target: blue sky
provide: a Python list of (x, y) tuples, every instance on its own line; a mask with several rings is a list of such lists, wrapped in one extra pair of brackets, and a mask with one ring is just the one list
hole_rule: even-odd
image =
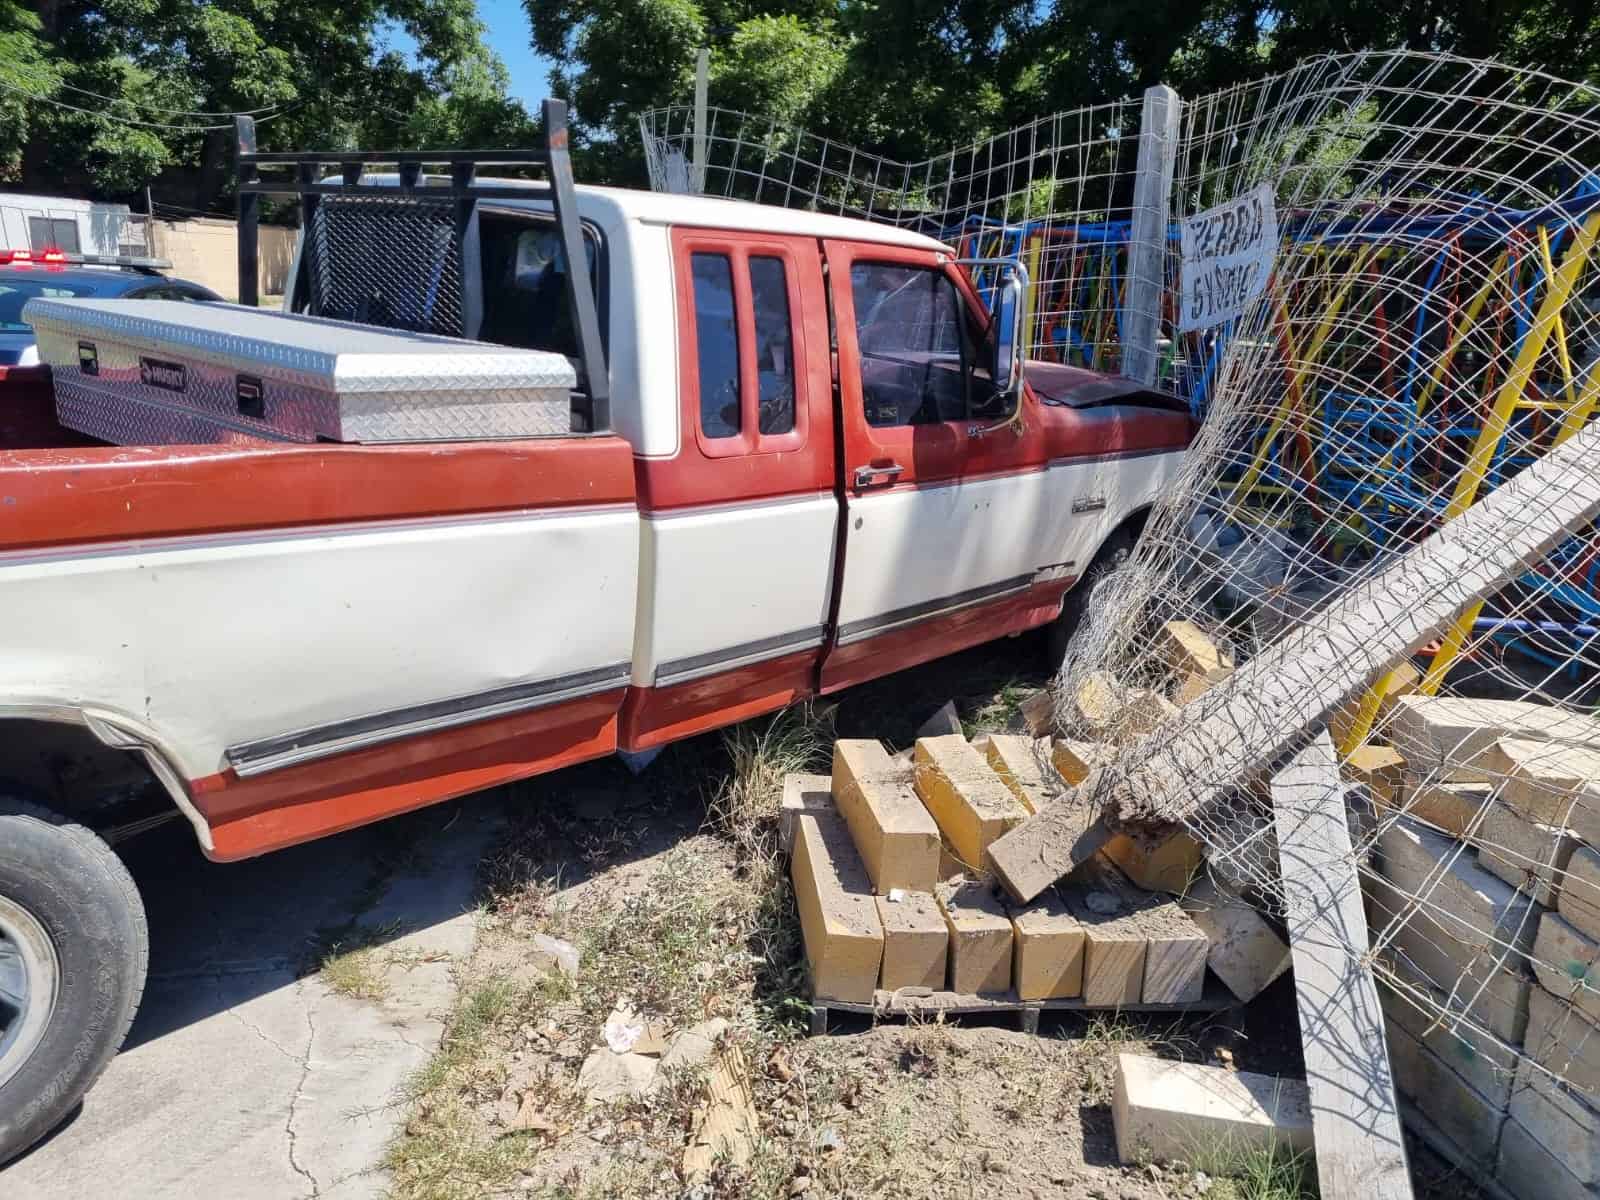
[[(477, 0), (478, 15), (488, 29), (487, 39), (489, 46), (505, 61), (510, 77), (510, 94), (523, 102), (530, 111), (536, 111), (538, 103), (546, 97), (549, 62), (535, 53), (531, 46), (531, 34), (527, 14), (520, 0)], [(401, 28), (392, 26), (380, 32), (380, 39), (402, 53), (415, 53), (415, 43)]]

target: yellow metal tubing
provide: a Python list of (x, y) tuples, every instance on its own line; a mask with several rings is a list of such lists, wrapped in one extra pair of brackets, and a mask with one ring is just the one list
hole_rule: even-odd
[[(1568, 407), (1575, 405), (1574, 386), (1574, 375), (1563, 321), (1557, 313), (1554, 333), (1559, 363), (1563, 371), (1565, 401)], [(1540, 226), (1538, 232), (1539, 247), (1546, 278), (1554, 277), (1554, 269), (1547, 227)], [(1529, 407), (1525, 401), (1524, 407)]]

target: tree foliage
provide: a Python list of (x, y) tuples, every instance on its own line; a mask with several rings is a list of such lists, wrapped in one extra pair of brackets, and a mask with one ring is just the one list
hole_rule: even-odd
[[(117, 195), (155, 182), (162, 199), (202, 210), (227, 194), (229, 113), (257, 111), (262, 147), (374, 148), (527, 142), (532, 125), (521, 105), (508, 98), (505, 66), (485, 48), (474, 0), (79, 0), (41, 0), (35, 7), (0, 0), (0, 178), (41, 190)], [(385, 44), (399, 30), (417, 46), (413, 56)]]
[(1600, 11), (1591, 0), (1198, 0), (846, 0), (828, 4), (812, 0), (526, 0), (536, 48), (557, 64), (551, 84), (573, 102), (580, 127), (613, 170), (636, 169), (634, 116), (642, 109), (691, 99), (694, 51), (703, 44), (712, 47), (712, 104), (754, 111), (896, 157), (917, 159), (1051, 112), (1132, 95), (1159, 81), (1194, 94), (1252, 78), (1321, 52), (1401, 48), (1446, 51), (1534, 66), (1571, 79), (1600, 75)]

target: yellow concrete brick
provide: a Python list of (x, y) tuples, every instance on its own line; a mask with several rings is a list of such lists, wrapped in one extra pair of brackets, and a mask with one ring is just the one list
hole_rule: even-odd
[(1182, 894), (1204, 860), (1204, 850), (1194, 838), (1181, 829), (1170, 829), (1163, 834), (1134, 836), (1129, 834), (1114, 834), (1102, 850), (1135, 885), (1146, 890)]
[(1029, 812), (982, 757), (960, 734), (918, 739), (914, 748), (915, 790), (959, 858), (985, 871), (992, 869), (988, 858), (988, 845), (1028, 817)]
[(1208, 877), (1201, 876), (1178, 901), (1208, 940), (1207, 965), (1240, 1001), (1250, 1001), (1290, 967), (1290, 950), (1283, 938), (1263, 916), (1243, 900), (1222, 893)]
[(895, 763), (876, 740), (843, 740), (835, 743), (831, 788), (835, 805), (846, 820), (875, 889), (881, 893), (894, 886), (915, 891), (931, 891), (938, 875), (940, 839), (937, 825), (915, 792), (907, 769)]
[(1183, 678), (1174, 690), (1173, 701), (1179, 707), (1186, 705), (1232, 675), (1232, 668), (1220, 668), (1201, 674), (1191, 674)]
[(1234, 666), (1233, 657), (1192, 622), (1185, 620), (1165, 622), (1156, 638), (1156, 649), (1168, 666), (1180, 676), (1195, 675), (1203, 676), (1212, 671), (1229, 670)]
[(989, 765), (1029, 812), (1033, 813), (1051, 798), (1055, 790), (1046, 778), (1042, 762), (1050, 757), (1049, 739), (1037, 739), (1023, 735), (991, 734), (982, 748)]
[(1404, 787), (1406, 763), (1398, 752), (1390, 747), (1368, 743), (1358, 747), (1341, 762), (1340, 769), (1344, 778), (1363, 784), (1373, 796), (1374, 802), (1383, 807), (1393, 807)]
[(1591, 844), (1600, 844), (1600, 749), (1552, 744), (1520, 738), (1502, 738), (1484, 755), (1489, 770), (1504, 778), (1496, 797), (1538, 823), (1569, 829), (1580, 839)]
[(1270, 1154), (1280, 1159), (1313, 1151), (1312, 1117), (1307, 1086), (1301, 1081), (1122, 1053), (1118, 1055), (1112, 1107), (1118, 1155), (1124, 1163), (1180, 1160), (1190, 1163), (1222, 1146), (1237, 1155)]
[(1113, 760), (1116, 754), (1112, 748), (1095, 743), (1088, 743), (1058, 738), (1053, 742), (1052, 761), (1057, 771), (1068, 785), (1075, 787), (1082, 783), (1090, 771)]
[(1168, 898), (1134, 888), (1103, 854), (1098, 854), (1075, 870), (1060, 890), (1070, 912), (1084, 927), (1086, 938), (1083, 999), (1091, 1007), (1116, 1007), (1140, 1002), (1161, 1003), (1198, 999), (1202, 989), (1209, 942), (1197, 926)]
[(1177, 712), (1176, 706), (1158, 693), (1148, 688), (1123, 686), (1108, 672), (1093, 672), (1080, 681), (1071, 698), (1071, 712), (1081, 731), (1097, 741), (1129, 741), (1149, 733), (1160, 723)]
[(941, 884), (936, 892), (949, 934), (949, 989), (961, 994), (1002, 993), (1009, 991), (1011, 983), (1013, 928), (1003, 906), (993, 893), (991, 885), (984, 881), (970, 881), (955, 885)]
[(1403, 754), (1414, 771), (1455, 782), (1495, 782), (1507, 772), (1504, 762), (1495, 761), (1494, 744), (1502, 738), (1575, 746), (1600, 745), (1600, 722), (1591, 717), (1525, 701), (1439, 696), (1407, 695), (1396, 697), (1384, 730), (1389, 743)]
[(869, 1004), (878, 983), (884, 946), (884, 934), (867, 878), (844, 822), (825, 814), (803, 813), (796, 818), (792, 876), (815, 997)]
[(882, 895), (875, 898), (885, 940), (879, 986), (890, 991), (905, 987), (923, 987), (942, 991), (946, 979), (949, 933), (941, 910), (932, 894), (925, 892), (896, 892), (896, 901)]
[(1380, 796), (1374, 797), (1378, 807), (1388, 813), (1401, 813), (1456, 838), (1463, 838), (1483, 819), (1493, 802), (1493, 785), (1485, 783), (1437, 781), (1432, 779), (1420, 779), (1408, 772), (1399, 799), (1391, 802)]
[(1479, 864), (1547, 909), (1556, 907), (1569, 863), (1579, 844), (1569, 830), (1536, 821), (1504, 803), (1495, 802), (1489, 808), (1483, 821), (1467, 840), (1477, 847)]
[(785, 853), (792, 853), (793, 848), (795, 819), (801, 811), (836, 813), (831, 794), (831, 779), (825, 775), (806, 773), (792, 773), (785, 777), (780, 809), (780, 841)]
[(1011, 916), (1015, 946), (1014, 977), (1016, 991), (1022, 1000), (1069, 998), (1081, 995), (1086, 934), (1063, 900), (1052, 890), (1048, 890), (1027, 907), (1016, 912)]

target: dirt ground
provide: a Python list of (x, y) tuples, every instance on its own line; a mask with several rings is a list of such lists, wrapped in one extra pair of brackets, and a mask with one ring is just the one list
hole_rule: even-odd
[[(1037, 1038), (1004, 1021), (881, 1025), (837, 1018), (827, 1037), (806, 1037), (806, 981), (785, 864), (775, 851), (777, 801), (784, 772), (825, 766), (832, 736), (871, 736), (905, 747), (924, 718), (952, 696), (969, 731), (1003, 726), (1040, 678), (1036, 642), (1020, 638), (853, 690), (834, 707), (676, 744), (636, 777), (615, 760), (573, 769), (508, 790), (509, 834), (483, 864), (483, 909), (477, 945), (439, 1053), (411, 1084), (407, 1119), (386, 1160), (399, 1200), (462, 1200), (480, 1197), (988, 1198), (1283, 1200), (1316, 1194), (1309, 1163), (1229, 1156), (1225, 1147), (1197, 1149), (1196, 1162), (1166, 1167), (1117, 1163), (1110, 1111), (1113, 1062), (1125, 1050), (1288, 1076), (1302, 1071), (1291, 981), (1285, 978), (1247, 1007), (1181, 1019), (1046, 1014)], [(745, 1069), (756, 1129), (747, 1156), (686, 1173), (685, 1152), (703, 1118), (710, 1076), (730, 1061)], [(668, 1050), (660, 1060), (627, 1055), (638, 1073), (623, 1081), (598, 1076), (615, 1059), (604, 1049), (607, 1021), (619, 1008)], [(1471, 1183), (1418, 1145), (1410, 1147), (1419, 1196), (1473, 1200)], [(576, 950), (576, 972), (559, 945)]]

